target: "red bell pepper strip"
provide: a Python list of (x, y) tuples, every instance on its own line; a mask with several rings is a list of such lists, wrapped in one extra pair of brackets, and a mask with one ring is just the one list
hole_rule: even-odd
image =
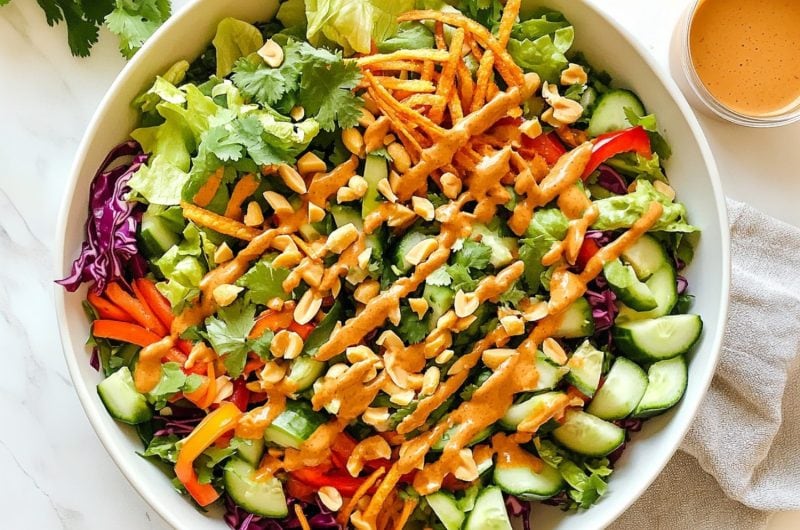
[(92, 332), (95, 337), (111, 339), (138, 345), (138, 346), (145, 347), (161, 340), (161, 337), (139, 325), (118, 321), (101, 319), (93, 321), (92, 328)]
[(240, 377), (233, 381), (233, 391), (230, 400), (233, 403), (243, 412), (245, 412), (249, 403), (250, 393), (246, 386), (245, 377)]
[(208, 414), (186, 438), (178, 453), (177, 462), (174, 469), (177, 477), (189, 493), (201, 507), (207, 506), (219, 498), (219, 494), (211, 484), (200, 484), (193, 465), (198, 457), (221, 436), (235, 428), (242, 413), (233, 403), (221, 403), (219, 408)]
[[(345, 497), (351, 497), (363, 483), (367, 479), (350, 476), (346, 471), (330, 470), (326, 471), (324, 467), (310, 467), (297, 470), (290, 472), (291, 476), (309, 486), (316, 488), (320, 488), (326, 486), (331, 486), (335, 488)], [(374, 487), (370, 494), (374, 493)]]
[(158, 290), (154, 282), (144, 278), (140, 278), (133, 281), (134, 290), (138, 298), (144, 301), (162, 323), (169, 329), (174, 319), (170, 303)]
[(294, 321), (288, 327), (289, 330), (294, 332), (301, 336), (301, 338), (305, 341), (315, 328), (317, 324), (313, 323), (309, 323), (301, 325)]
[(585, 238), (579, 251), (576, 260), (576, 267), (581, 270), (583, 270), (588, 262), (600, 249), (600, 247), (594, 239)]
[(91, 306), (95, 309), (100, 319), (114, 320), (126, 322), (134, 322), (132, 317), (122, 309), (106, 299), (90, 290), (87, 295), (87, 300)]
[(543, 157), (549, 166), (553, 166), (567, 151), (554, 132), (551, 132), (546, 134), (542, 134), (534, 138), (530, 138), (523, 135), (522, 140), (522, 147), (520, 151), (523, 155), (537, 154)]
[(647, 158), (652, 157), (652, 151), (649, 137), (643, 126), (637, 126), (623, 130), (607, 133), (599, 136), (595, 139), (591, 157), (584, 171), (582, 178), (586, 179), (604, 162), (616, 155), (628, 152), (635, 152)]

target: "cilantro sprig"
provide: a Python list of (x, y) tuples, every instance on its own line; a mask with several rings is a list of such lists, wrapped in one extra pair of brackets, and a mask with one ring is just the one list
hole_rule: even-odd
[[(110, 31), (118, 36), (121, 54), (128, 59), (140, 48), (145, 41), (171, 14), (171, 6), (169, 0), (37, 0), (45, 15), (48, 25), (54, 26), (62, 22), (66, 23), (69, 46), (73, 55), (83, 57), (87, 56), (98, 39), (100, 27), (105, 24)], [(0, 7), (9, 4), (11, 0), (0, 0)]]

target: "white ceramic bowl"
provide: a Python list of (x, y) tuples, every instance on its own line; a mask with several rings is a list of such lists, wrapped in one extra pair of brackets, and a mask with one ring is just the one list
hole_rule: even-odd
[[(702, 315), (706, 328), (690, 362), (688, 389), (682, 402), (670, 413), (647, 422), (619, 462), (606, 496), (592, 509), (575, 514), (565, 514), (553, 508), (536, 505), (533, 516), (537, 529), (602, 528), (614, 520), (646, 490), (676, 450), (691, 422), (711, 380), (717, 361), (727, 310), (729, 274), (729, 244), (725, 206), (716, 167), (706, 141), (694, 116), (677, 88), (630, 35), (589, 4), (575, 0), (547, 0), (542, 3), (564, 12), (577, 28), (575, 49), (584, 51), (592, 63), (609, 71), (620, 86), (630, 87), (640, 95), (649, 110), (655, 113), (675, 153), (667, 164), (668, 173), (680, 199), (687, 205), (691, 221), (702, 228), (702, 239), (694, 262), (686, 273), (695, 299), (693, 311)], [(74, 164), (59, 223), (56, 273), (63, 278), (83, 241), (90, 180), (109, 150), (127, 137), (137, 121), (129, 102), (152, 83), (153, 78), (179, 59), (191, 59), (199, 55), (212, 39), (217, 22), (227, 15), (253, 21), (270, 19), (277, 5), (267, 0), (240, 0), (233, 2), (196, 0), (173, 17), (126, 66), (101, 103), (83, 138)], [(141, 446), (133, 430), (112, 421), (98, 398), (95, 387), (102, 377), (89, 366), (85, 342), (89, 329), (80, 305), (86, 289), (70, 295), (57, 287), (55, 299), (65, 356), (77, 393), (96, 432), (123, 473), (145, 500), (175, 527), (208, 530), (226, 528), (218, 514), (202, 515), (187, 499), (178, 495), (158, 467), (136, 455)]]

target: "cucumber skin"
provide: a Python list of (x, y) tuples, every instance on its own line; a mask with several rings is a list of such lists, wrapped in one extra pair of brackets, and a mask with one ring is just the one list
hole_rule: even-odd
[[(98, 394), (110, 416), (116, 420), (131, 425), (136, 425), (149, 421), (152, 417), (152, 411), (143, 395), (136, 390), (132, 375), (128, 367), (122, 367), (116, 372), (104, 379), (97, 387)], [(120, 411), (119, 403), (115, 403), (116, 399), (122, 393), (123, 400), (132, 400), (129, 404), (121, 404), (131, 410), (127, 412)]]
[[(661, 355), (654, 355), (650, 353), (640, 345), (635, 337), (634, 332), (629, 329), (629, 326), (648, 321), (637, 321), (616, 325), (612, 329), (612, 336), (615, 344), (619, 351), (632, 360), (644, 364), (667, 360), (684, 354), (690, 350), (698, 341), (702, 333), (703, 325), (702, 321), (698, 315), (699, 326), (696, 334), (692, 342), (687, 347), (674, 350), (669, 354)], [(671, 316), (688, 316), (686, 315), (668, 315), (660, 318), (668, 318)]]
[[(677, 292), (677, 274), (673, 265), (669, 263), (652, 274), (645, 283), (651, 290), (659, 304), (656, 308), (650, 311), (638, 312), (623, 304), (620, 305), (620, 310), (615, 322), (620, 324), (643, 320), (656, 318), (670, 314), (677, 302), (678, 297)], [(663, 282), (669, 290), (669, 292), (665, 292), (662, 298), (658, 296), (662, 289), (655, 289), (652, 287), (664, 287), (657, 284)]]
[[(625, 440), (625, 430), (613, 424), (582, 411), (568, 412), (566, 421), (553, 431), (553, 436), (560, 444), (577, 453), (592, 457), (603, 457), (611, 453), (623, 444)], [(592, 437), (590, 433), (586, 432), (585, 425), (596, 425), (610, 434), (614, 434), (616, 438), (597, 450), (588, 449), (586, 444), (593, 444), (598, 441), (596, 436)]]
[(563, 318), (558, 330), (552, 336), (556, 338), (573, 338), (588, 337), (594, 334), (595, 328), (595, 324), (592, 315), (592, 309), (586, 298), (579, 298), (563, 312)]
[(682, 366), (682, 379), (681, 392), (676, 398), (671, 401), (651, 405), (644, 402), (647, 397), (647, 390), (640, 401), (633, 413), (633, 417), (643, 419), (649, 418), (664, 413), (679, 403), (685, 393), (688, 383), (688, 369), (684, 358), (680, 356), (672, 359), (657, 362), (652, 365), (648, 371), (648, 387), (651, 383), (651, 373), (654, 369), (658, 370), (661, 367), (679, 362)]
[[(648, 380), (646, 372), (635, 363), (624, 357), (618, 357), (607, 375), (605, 383), (596, 393), (593, 400), (586, 409), (587, 412), (607, 421), (619, 420), (628, 417), (636, 408), (646, 390)], [(610, 390), (611, 386), (623, 384), (627, 387), (636, 383), (628, 380), (631, 377), (637, 377), (641, 386), (640, 393), (637, 389), (638, 398), (624, 401), (617, 394)], [(632, 390), (622, 388), (630, 394)]]
[(466, 515), (460, 509), (456, 500), (450, 494), (440, 491), (438, 491), (424, 497), (436, 516), (444, 526), (446, 530), (459, 530), (462, 526)]
[(624, 109), (627, 107), (641, 117), (645, 114), (644, 106), (636, 95), (632, 91), (621, 89), (614, 89), (604, 94), (598, 99), (587, 129), (587, 134), (591, 137), (596, 137), (602, 134), (632, 127), (625, 114)]
[[(282, 484), (278, 478), (274, 477), (267, 482), (255, 482), (248, 476), (242, 476), (242, 474), (250, 475), (256, 469), (245, 461), (237, 457), (231, 457), (223, 468), (223, 479), (226, 491), (233, 501), (239, 506), (250, 512), (263, 517), (281, 519), (288, 515), (288, 508)], [(279, 506), (264, 506), (258, 503), (253, 503), (251, 498), (247, 497), (257, 489), (266, 490), (268, 487), (274, 491), (265, 493), (276, 498), (268, 500), (279, 502)], [(263, 490), (260, 494), (264, 494)]]
[(500, 488), (496, 486), (490, 486), (481, 491), (476, 500), (474, 508), (470, 513), (462, 530), (512, 530)]
[[(559, 471), (548, 464), (544, 463), (544, 468), (541, 473), (534, 473), (528, 469), (504, 469), (496, 465), (493, 474), (493, 482), (505, 492), (516, 496), (522, 499), (539, 501), (548, 499), (556, 495), (564, 489), (565, 483)], [(526, 485), (525, 480), (531, 480), (538, 483), (537, 486), (542, 486), (550, 481), (550, 489), (533, 491), (530, 483)]]

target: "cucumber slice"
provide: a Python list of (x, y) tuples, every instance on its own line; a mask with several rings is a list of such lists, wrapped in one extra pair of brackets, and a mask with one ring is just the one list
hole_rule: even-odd
[(307, 356), (302, 356), (291, 361), (287, 380), (295, 386), (295, 392), (300, 392), (311, 387), (316, 380), (322, 375), (327, 365), (325, 362), (319, 361)]
[(608, 92), (600, 97), (594, 110), (587, 129), (587, 134), (592, 138), (608, 132), (622, 130), (633, 126), (626, 117), (625, 109), (629, 108), (638, 116), (645, 116), (644, 106), (635, 94), (630, 91), (621, 89), (616, 89)]
[(236, 504), (251, 513), (268, 518), (285, 518), (288, 514), (288, 508), (285, 495), (280, 480), (274, 477), (266, 481), (257, 481), (252, 477), (256, 469), (244, 460), (234, 456), (228, 460), (224, 467), (223, 474), (223, 479), (225, 486), (225, 490)]
[(494, 483), (505, 492), (527, 500), (543, 500), (553, 497), (564, 489), (565, 484), (559, 470), (545, 463), (542, 471), (538, 473), (526, 466), (511, 467), (495, 466), (493, 477)]
[(151, 212), (149, 209), (143, 213), (140, 229), (139, 239), (147, 255), (151, 257), (160, 257), (173, 246), (179, 243), (180, 239), (180, 233), (172, 230), (170, 223), (163, 218), (159, 214)]
[(582, 411), (573, 410), (567, 412), (565, 422), (553, 431), (554, 438), (560, 443), (574, 452), (588, 456), (599, 457), (608, 455), (624, 443), (625, 439), (625, 430), (614, 424)]
[(496, 232), (485, 225), (481, 224), (477, 224), (473, 226), (472, 233), (473, 236), (479, 236), (480, 242), (490, 247), (491, 251), (490, 263), (495, 267), (501, 267), (510, 263), (518, 253), (518, 244), (516, 238), (508, 237), (503, 237)]
[(337, 229), (348, 224), (353, 224), (359, 231), (363, 231), (363, 220), (359, 212), (354, 208), (350, 206), (336, 205), (332, 205), (328, 208), (333, 216)]
[[(438, 441), (431, 446), (431, 450), (437, 452), (443, 451), (445, 446), (461, 427), (461, 425), (455, 425), (447, 430)], [(468, 447), (475, 445), (486, 439), (494, 433), (494, 426), (488, 426), (475, 435), (467, 444)]]
[(595, 326), (591, 306), (585, 298), (579, 298), (569, 307), (562, 313), (562, 320), (557, 330), (553, 333), (553, 337), (560, 338), (578, 338), (591, 336), (594, 332)]
[(657, 362), (650, 366), (648, 373), (648, 384), (645, 392), (633, 415), (638, 418), (647, 418), (664, 412), (677, 404), (685, 393), (688, 377), (686, 364), (683, 357), (679, 356), (672, 359)]
[(624, 265), (620, 259), (607, 262), (604, 266), (604, 275), (610, 287), (620, 301), (636, 311), (649, 311), (654, 309), (658, 306), (658, 302), (650, 289), (646, 284), (639, 280), (633, 268), (629, 265)]
[(460, 530), (466, 515), (460, 508), (457, 502), (453, 496), (442, 491), (438, 491), (425, 497), (428, 504), (444, 526), (446, 530)]
[(486, 488), (480, 492), (476, 500), (474, 508), (470, 513), (463, 530), (512, 530), (512, 528), (505, 505), (501, 489), (495, 486), (491, 486)]
[(388, 166), (387, 162), (384, 158), (379, 156), (369, 155), (366, 159), (364, 171), (364, 178), (368, 184), (368, 188), (363, 198), (362, 203), (361, 216), (365, 218), (380, 205), (381, 201), (380, 195), (377, 188), (378, 183), (383, 179), (388, 177)]
[(669, 315), (654, 319), (643, 320), (615, 325), (612, 332), (616, 344), (620, 351), (633, 360), (644, 363), (649, 363), (672, 358), (687, 352), (699, 339), (702, 329), (702, 319), (697, 315)]
[(546, 390), (552, 390), (570, 370), (565, 366), (559, 366), (549, 361), (542, 352), (537, 352), (537, 356), (535, 365), (539, 376), (536, 387), (532, 390), (536, 392)]
[(410, 232), (406, 233), (400, 241), (395, 252), (393, 263), (399, 274), (403, 274), (412, 269), (413, 265), (404, 258), (416, 244), (430, 237), (431, 236), (415, 231)]
[(113, 418), (124, 423), (134, 425), (148, 421), (152, 418), (152, 411), (147, 402), (145, 396), (136, 390), (133, 378), (129, 368), (124, 366), (103, 380), (97, 387), (98, 394), (109, 413)]
[(568, 381), (578, 389), (582, 393), (587, 396), (592, 397), (597, 389), (602, 371), (604, 354), (592, 346), (590, 342), (586, 340), (574, 352), (567, 363), (569, 371), (566, 375)]
[(649, 235), (645, 234), (622, 253), (623, 260), (633, 268), (638, 278), (643, 281), (648, 279), (658, 270), (666, 266), (672, 264), (664, 248), (658, 240)]
[(325, 423), (326, 419), (324, 414), (314, 411), (306, 401), (287, 401), (285, 410), (276, 418), (264, 432), (264, 441), (281, 447), (299, 449), (303, 442), (309, 438), (318, 427)]
[(238, 458), (240, 458), (255, 468), (259, 465), (264, 452), (265, 443), (262, 437), (257, 439), (241, 439), (237, 449)]
[(648, 311), (636, 311), (624, 304), (620, 304), (620, 311), (615, 321), (617, 323), (622, 323), (655, 318), (667, 315), (671, 312), (677, 302), (678, 295), (677, 290), (676, 274), (673, 266), (670, 263), (654, 272), (645, 283), (654, 296), (658, 304), (655, 309)]
[(615, 420), (625, 418), (631, 414), (642, 399), (648, 384), (647, 374), (635, 363), (623, 357), (618, 357), (607, 375), (603, 386), (599, 389), (586, 410), (587, 412), (605, 420)]
[(514, 430), (527, 418), (541, 410), (548, 410), (552, 408), (553, 404), (564, 396), (564, 392), (554, 391), (535, 395), (526, 400), (511, 406), (501, 419), (499, 424), (508, 429)]
[(428, 303), (430, 310), (428, 316), (430, 329), (434, 328), (439, 318), (445, 314), (453, 305), (455, 293), (448, 287), (425, 284), (422, 296)]

